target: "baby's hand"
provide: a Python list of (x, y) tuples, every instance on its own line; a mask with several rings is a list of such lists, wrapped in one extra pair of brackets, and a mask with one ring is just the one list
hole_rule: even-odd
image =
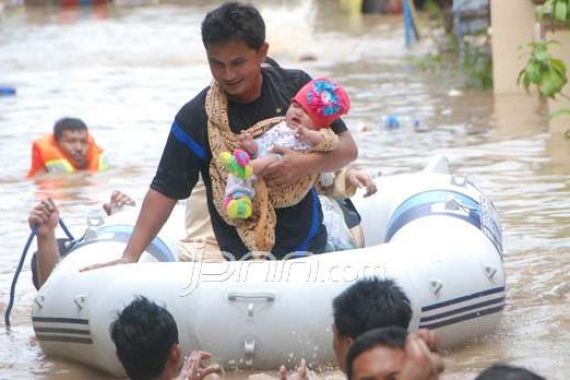
[(240, 135), (238, 137), (238, 143), (240, 147), (248, 152), (251, 156), (255, 156), (257, 152), (257, 146), (254, 141), (253, 138), (252, 134), (248, 131), (241, 131)]

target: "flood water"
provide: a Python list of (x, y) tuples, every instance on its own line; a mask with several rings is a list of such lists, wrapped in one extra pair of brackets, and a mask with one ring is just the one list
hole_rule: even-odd
[[(494, 97), (491, 93), (451, 91), (461, 87), (460, 77), (449, 72), (422, 72), (412, 65), (403, 46), (404, 32), (398, 17), (352, 17), (339, 11), (332, 0), (308, 1), (258, 1), (268, 25), (269, 53), (284, 66), (303, 68), (314, 76), (330, 76), (345, 84), (352, 97), (353, 110), (346, 119), (360, 147), (359, 165), (374, 174), (389, 174), (419, 170), (432, 153), (446, 153), (454, 171), (467, 174), (496, 204), (503, 224), (509, 301), (497, 333), (446, 354), (446, 379), (470, 378), (494, 361), (501, 361), (529, 367), (551, 379), (564, 379), (570, 371), (570, 308), (569, 304), (570, 278), (566, 271), (570, 264), (570, 142), (549, 131), (545, 108), (535, 99), (526, 96)], [(0, 17), (0, 83), (17, 87), (16, 97), (0, 97), (0, 239), (0, 312), (4, 314), (11, 280), (29, 231), (26, 223), (27, 213), (39, 199), (51, 195), (59, 204), (62, 217), (76, 235), (81, 233), (85, 215), (107, 198), (113, 189), (121, 189), (140, 202), (153, 175), (176, 111), (211, 80), (199, 34), (200, 21), (215, 1), (161, 2), (155, 1), (144, 4), (124, 0), (105, 7), (76, 9), (7, 7)], [(50, 131), (55, 120), (66, 115), (84, 118), (99, 144), (108, 151), (114, 168), (106, 173), (40, 181), (25, 180), (32, 139)], [(35, 291), (30, 282), (29, 262), (25, 265), (17, 290), (17, 301), (12, 314), (13, 328), (0, 331), (0, 378), (101, 378), (100, 374), (63, 361), (45, 357), (36, 343), (30, 321), (30, 310)], [(380, 126), (379, 118), (389, 113), (419, 117), (423, 133), (409, 128), (388, 131)], [(340, 372), (334, 371), (319, 375), (323, 378), (342, 379)], [(244, 378), (249, 373), (237, 373), (231, 377)], [(318, 59), (309, 61), (299, 59), (310, 55)]]

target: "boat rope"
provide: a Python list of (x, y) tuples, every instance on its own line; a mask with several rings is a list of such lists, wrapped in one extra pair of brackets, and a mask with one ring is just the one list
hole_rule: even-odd
[[(5, 312), (4, 318), (6, 327), (8, 328), (11, 326), (10, 319), (10, 314), (14, 303), (15, 295), (15, 290), (17, 282), (25, 261), (25, 258), (32, 242), (36, 236), (39, 226), (34, 225), (24, 247), (22, 254), (13, 278), (10, 291), (10, 297), (8, 305)], [(68, 238), (73, 242), (75, 241), (73, 236), (61, 218), (59, 220), (59, 224)]]

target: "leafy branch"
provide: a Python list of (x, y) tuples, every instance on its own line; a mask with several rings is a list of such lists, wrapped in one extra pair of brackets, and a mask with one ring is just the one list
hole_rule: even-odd
[(568, 81), (566, 64), (561, 60), (551, 57), (548, 47), (557, 41), (536, 41), (528, 44), (531, 50), (529, 59), (525, 67), (520, 72), (517, 81), (518, 86), (522, 84), (528, 93), (531, 85), (535, 85), (541, 95), (555, 99), (556, 94), (566, 98), (568, 98), (560, 92)]
[(547, 0), (544, 5), (537, 7), (537, 14), (540, 21), (545, 14), (550, 14), (554, 21), (564, 23), (568, 23), (570, 26), (570, 0)]

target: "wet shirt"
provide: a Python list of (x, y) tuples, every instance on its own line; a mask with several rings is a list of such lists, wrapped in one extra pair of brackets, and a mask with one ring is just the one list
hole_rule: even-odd
[[(208, 167), (212, 158), (208, 140), (207, 129), (208, 118), (205, 109), (206, 94), (209, 88), (205, 88), (193, 99), (182, 107), (175, 118), (155, 176), (151, 184), (151, 188), (172, 199), (184, 199), (189, 196), (201, 173), (205, 183), (212, 225), (220, 248), (240, 259), (249, 252), (239, 237), (235, 228), (227, 224), (218, 213), (212, 201), (212, 190)], [(231, 130), (237, 134), (249, 128), (261, 120), (284, 115), (294, 94), (306, 83), (311, 80), (309, 75), (299, 70), (286, 70), (274, 67), (262, 67), (263, 80), (260, 98), (248, 103), (239, 103), (228, 100), (228, 117)], [(275, 244), (272, 253), (279, 259), (291, 252), (301, 251), (322, 252), (326, 244), (326, 230), (322, 224), (322, 212), (316, 191), (312, 189), (302, 201), (292, 207), (276, 209), (277, 219)], [(330, 126), (337, 134), (346, 131), (346, 127), (342, 120), (337, 120)]]

